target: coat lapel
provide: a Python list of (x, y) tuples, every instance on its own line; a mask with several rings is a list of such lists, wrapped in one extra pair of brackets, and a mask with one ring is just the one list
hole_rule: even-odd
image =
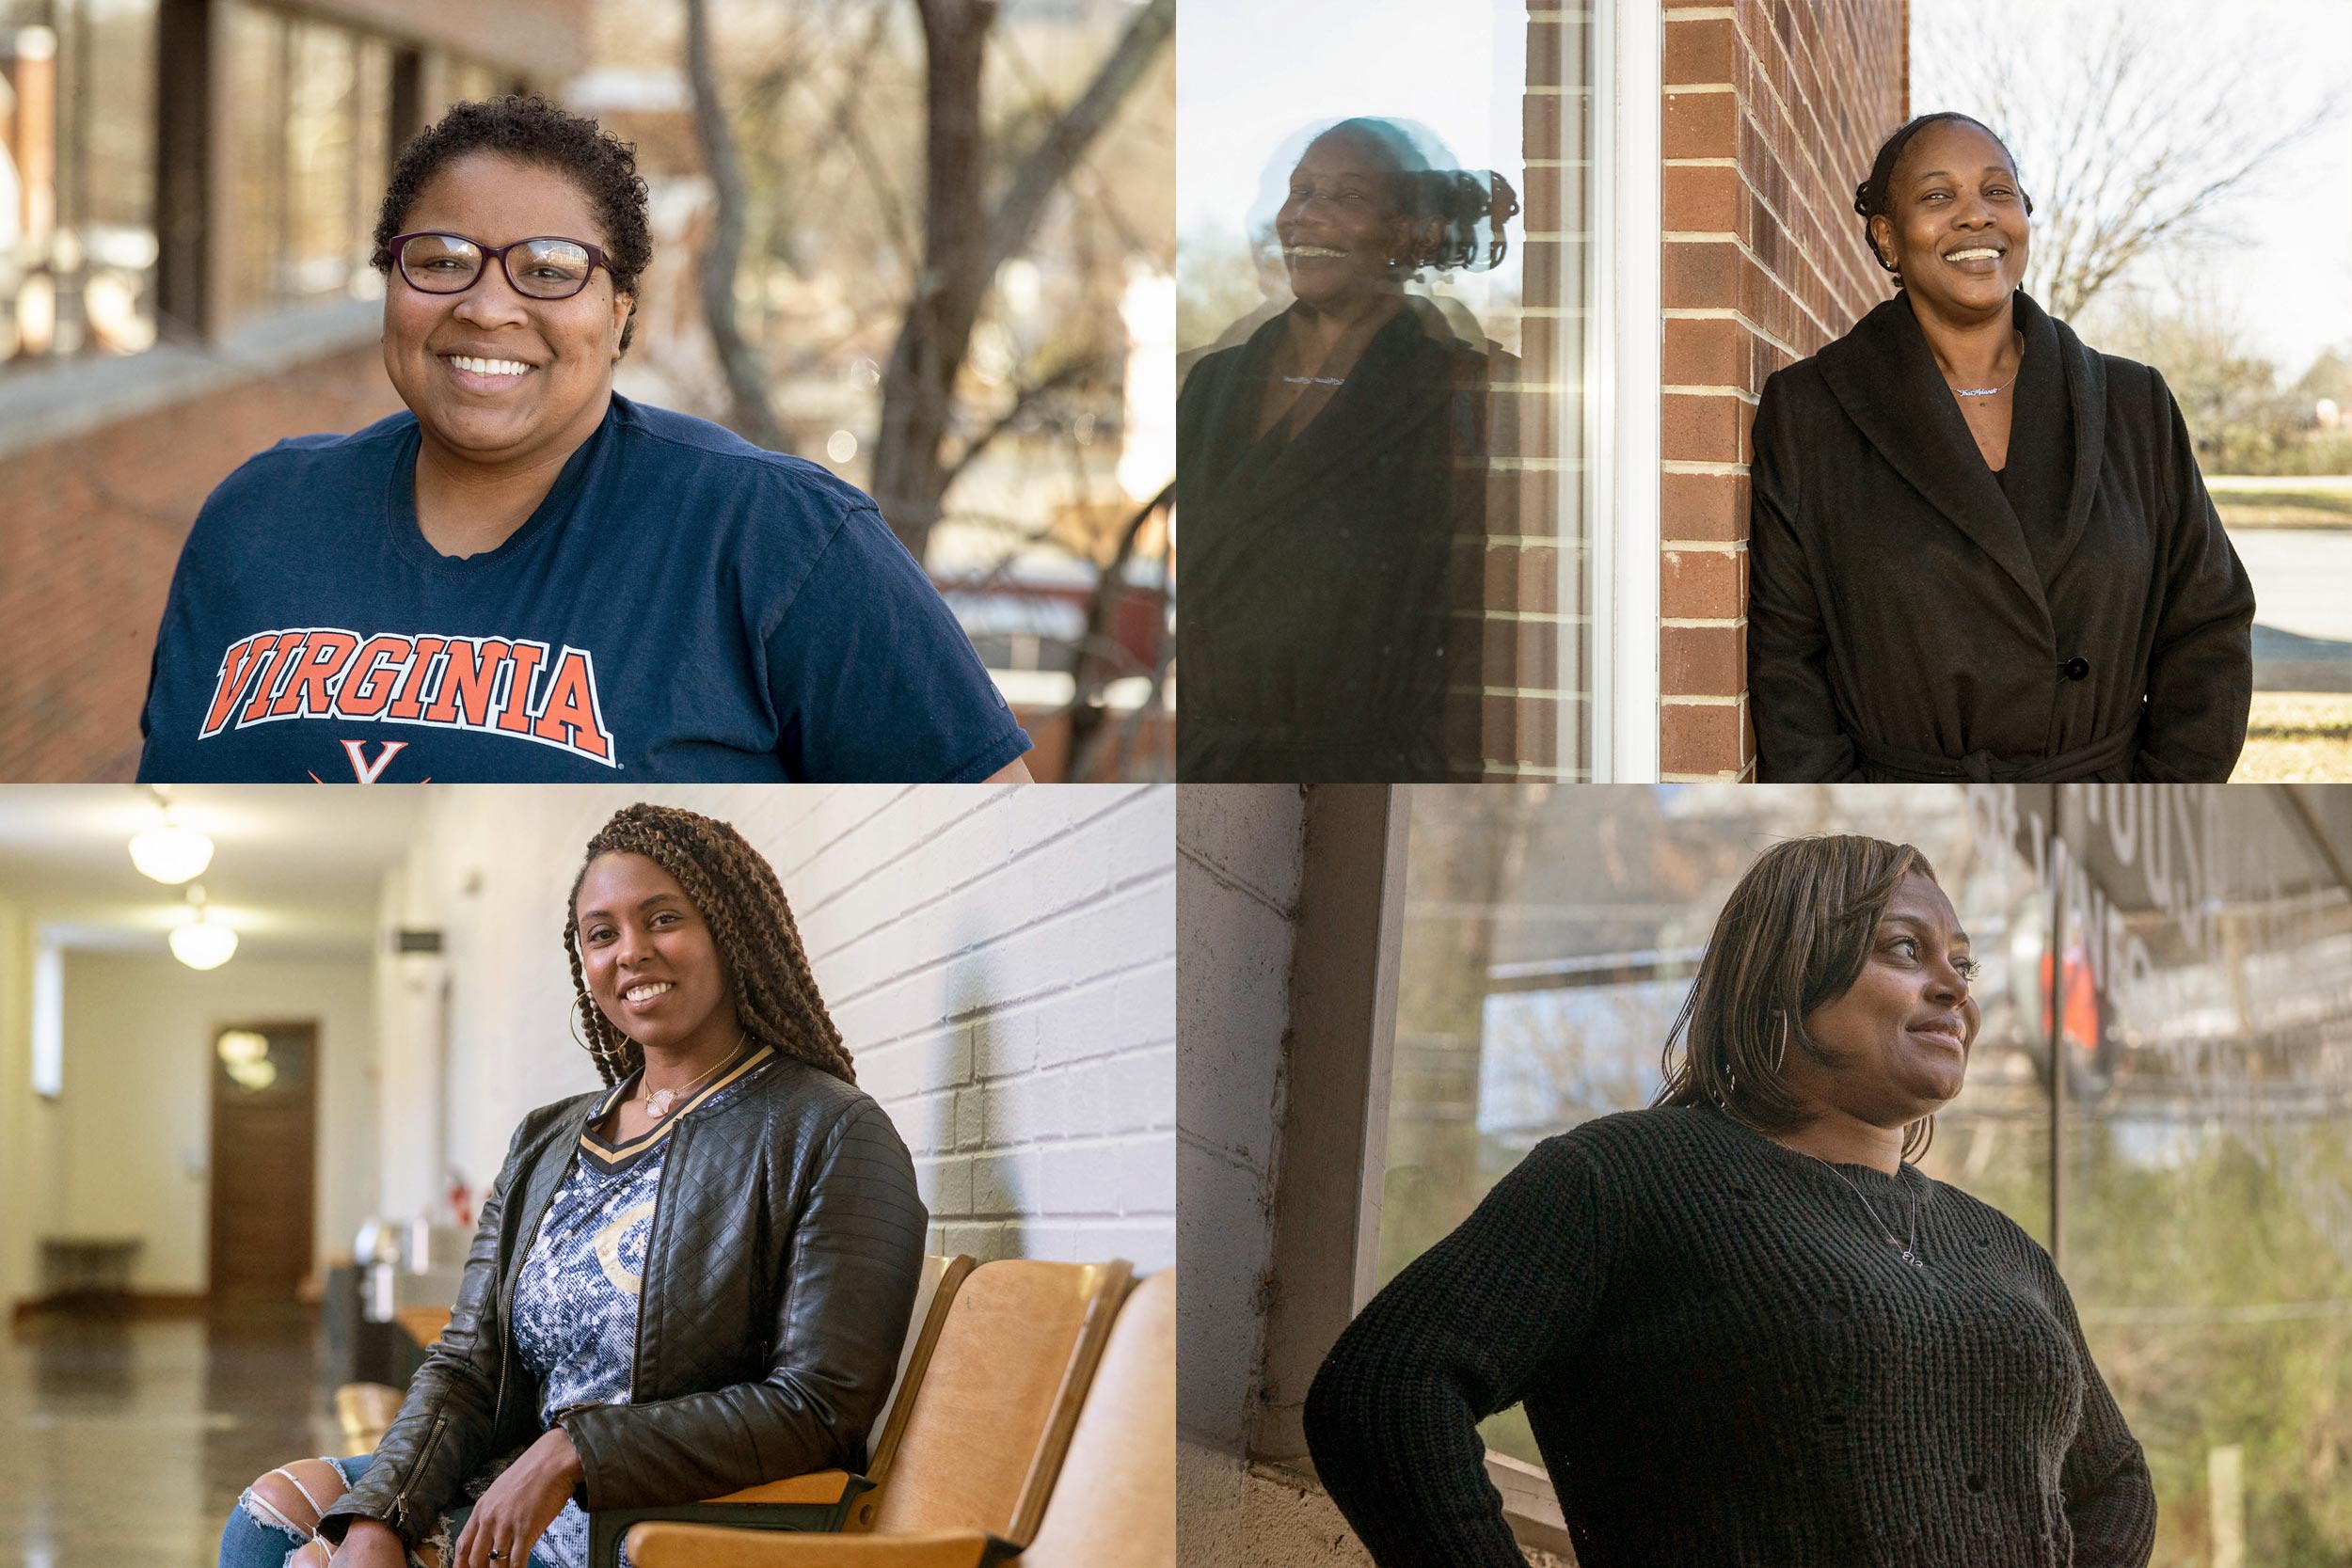
[(1312, 420), (1287, 445), (1272, 446), (1279, 436), (1251, 439), (1265, 377), (1270, 374), (1279, 333), (1287, 329), (1279, 317), (1254, 336), (1238, 372), (1219, 392), (1218, 404), (1210, 412), (1223, 479), (1211, 499), (1236, 519), (1280, 513), (1335, 468), (1366, 463), (1404, 431), (1415, 429), (1453, 389), (1449, 378), (1420, 363), (1425, 356), (1442, 365), (1415, 313), (1408, 309), (1378, 329), (1343, 384)]
[[(2046, 595), (2021, 527), (1976, 447), (1902, 294), (1874, 308), (1851, 332), (1822, 350), (1818, 361), (1827, 384), (1847, 416), (1898, 474), (1998, 564), (2047, 617)], [(2087, 509), (2088, 498), (2078, 475), (2074, 499)]]
[[(2018, 314), (2023, 322), (2046, 324), (2054, 338), (2064, 372), (2074, 420), (2074, 470), (2062, 531), (2050, 560), (2053, 582), (2084, 535), (2098, 491), (2105, 459), (2105, 424), (2107, 406), (2106, 369), (2103, 358), (2085, 345), (2068, 325), (2047, 314), (2021, 292), (2016, 295)], [(2036, 334), (2028, 325), (2029, 342)]]

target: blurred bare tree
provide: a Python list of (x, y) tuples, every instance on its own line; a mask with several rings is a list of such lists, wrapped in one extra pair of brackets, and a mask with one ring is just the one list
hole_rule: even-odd
[(2258, 178), (2265, 163), (2336, 120), (2343, 100), (2339, 90), (2301, 107), (2280, 101), (2275, 71), (2244, 43), (2217, 39), (2215, 12), (2138, 2), (2059, 5), (2010, 0), (2007, 5), (1923, 5), (1914, 37), (1914, 112), (1957, 108), (1985, 121), (2010, 145), (2035, 208), (2027, 288), (2052, 314), (2070, 320), (2135, 263), (2172, 248), (2192, 248), (2229, 237), (2226, 221), (2231, 198)]

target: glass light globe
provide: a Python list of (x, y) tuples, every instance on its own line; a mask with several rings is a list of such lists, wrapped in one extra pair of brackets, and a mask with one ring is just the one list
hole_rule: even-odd
[(201, 920), (174, 928), (168, 935), (169, 945), (176, 958), (189, 967), (201, 971), (216, 968), (228, 961), (236, 949), (238, 940), (235, 932), (227, 927)]
[(139, 833), (131, 840), (128, 847), (135, 867), (144, 875), (165, 884), (185, 883), (203, 872), (215, 853), (213, 840), (201, 833), (174, 824)]

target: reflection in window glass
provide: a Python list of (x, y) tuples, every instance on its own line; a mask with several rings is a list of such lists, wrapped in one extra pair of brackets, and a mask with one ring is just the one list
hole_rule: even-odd
[[(1997, 1206), (2055, 1253), (2074, 1294), (2093, 1354), (2148, 1453), (2161, 1505), (2159, 1564), (2205, 1564), (2217, 1531), (2245, 1543), (2244, 1561), (2317, 1566), (2352, 1554), (2352, 899), (2291, 796), (2273, 789), (1947, 786), (1577, 787), (1528, 784), (1413, 790), (1378, 1268), (1383, 1282), (1454, 1227), (1535, 1141), (1592, 1117), (1648, 1104), (1660, 1085), (1660, 1053), (1723, 900), (1759, 851), (1788, 835), (1845, 831), (1914, 843), (1929, 856), (1972, 939), (1983, 1020), (1963, 1094), (1938, 1120), (1923, 1169)], [(1486, 1423), (1491, 1449), (1541, 1463), (1516, 1410)], [(2060, 1063), (2059, 1191), (2051, 1186), (2053, 1035)]]
[(0, 362), (28, 362), (49, 356), (137, 352), (154, 341), (154, 0), (0, 0)]
[(1581, 534), (1586, 361), (1586, 21), (1530, 15), (1514, 0), (1441, 10), (1384, 0), (1267, 7), (1188, 0), (1179, 39), (1179, 242), (1181, 662), (1180, 768), (1186, 779), (1452, 779), (1511, 773), (1573, 778), (1583, 765)]
[(376, 204), (388, 173), (390, 52), (380, 40), (258, 6), (236, 4), (230, 12), (231, 133), (239, 154), (232, 198), (237, 223), (232, 249), (233, 293), (239, 314), (251, 316), (316, 299), (379, 294), (382, 280), (367, 264)]

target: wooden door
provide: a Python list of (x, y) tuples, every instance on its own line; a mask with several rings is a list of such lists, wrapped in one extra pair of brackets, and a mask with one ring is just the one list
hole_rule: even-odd
[(315, 1021), (225, 1024), (212, 1033), (211, 1049), (212, 1137), (209, 1279), (215, 1300), (291, 1300), (311, 1270), (316, 1129)]

